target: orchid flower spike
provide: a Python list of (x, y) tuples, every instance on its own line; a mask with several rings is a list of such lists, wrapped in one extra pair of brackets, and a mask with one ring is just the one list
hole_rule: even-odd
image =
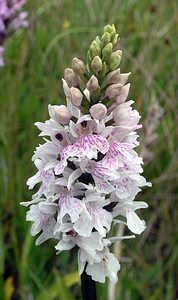
[(138, 209), (147, 207), (147, 203), (134, 200), (142, 187), (152, 185), (141, 175), (143, 171), (142, 166), (143, 162), (134, 148), (139, 145), (136, 131), (142, 126), (138, 124), (140, 118), (139, 113), (132, 108), (133, 101), (126, 101), (130, 86), (127, 82), (130, 73), (122, 73), (118, 68), (121, 58), (121, 50), (114, 51), (114, 47), (117, 43), (118, 37), (114, 26), (107, 25), (101, 38), (97, 37), (89, 48), (86, 64), (77, 58), (73, 59), (72, 68), (66, 68), (63, 82), (63, 86), (66, 99), (66, 105), (49, 105), (49, 119), (44, 123), (39, 122), (35, 124), (41, 132), (40, 135), (45, 137), (44, 144), (38, 146), (32, 158), (38, 172), (27, 181), (28, 188), (33, 189), (35, 185), (40, 183), (39, 189), (33, 196), (31, 201), (20, 203), (29, 207), (26, 220), (34, 222), (31, 229), (31, 235), (39, 234), (36, 244), (38, 245), (49, 239), (53, 238), (57, 240), (55, 248), (57, 253), (71, 249), (76, 245), (78, 249), (78, 266), (80, 275), (85, 270), (87, 274), (92, 276), (93, 280), (104, 283), (107, 276), (113, 283), (117, 283), (117, 273), (121, 266), (110, 249), (111, 243), (129, 238), (125, 236), (111, 236), (111, 228), (125, 219), (125, 223), (132, 234), (128, 236), (133, 239), (133, 234), (140, 234), (146, 229), (146, 224), (137, 214)]

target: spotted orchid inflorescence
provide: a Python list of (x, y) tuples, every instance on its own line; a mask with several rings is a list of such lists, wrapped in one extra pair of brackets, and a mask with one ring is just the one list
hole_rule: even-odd
[(0, 0), (0, 66), (3, 66), (4, 64), (3, 54), (4, 50), (4, 42), (7, 37), (10, 33), (10, 32), (14, 32), (18, 30), (21, 27), (26, 27), (28, 24), (26, 17), (27, 17), (27, 12), (22, 11), (22, 9), (26, 1), (27, 0)]
[(91, 44), (87, 56), (87, 64), (75, 57), (72, 62), (72, 68), (66, 68), (63, 83), (63, 87), (67, 103), (66, 105), (48, 105), (50, 119), (43, 123), (39, 122), (35, 124), (41, 131), (40, 136), (45, 136), (45, 143), (38, 146), (32, 158), (38, 171), (34, 176), (28, 179), (27, 184), (31, 190), (39, 182), (41, 187), (33, 196), (32, 201), (21, 203), (29, 208), (26, 219), (33, 222), (31, 235), (41, 234), (36, 241), (36, 246), (51, 238), (57, 239), (57, 243), (55, 247), (58, 253), (64, 250), (69, 250), (75, 246), (78, 246), (78, 265), (80, 274), (85, 270), (95, 281), (104, 282), (106, 275), (112, 282), (117, 283), (117, 275), (120, 265), (115, 256), (109, 250), (112, 243), (123, 239), (135, 237), (134, 235), (126, 236), (111, 236), (111, 228), (114, 224), (125, 223), (130, 231), (137, 235), (143, 232), (146, 226), (144, 221), (139, 218), (135, 211), (141, 208), (147, 208), (147, 203), (134, 200), (141, 187), (150, 185), (140, 173), (143, 173), (142, 160), (134, 149), (138, 144), (136, 130), (142, 126), (138, 124), (140, 118), (139, 113), (131, 107), (133, 100), (126, 101), (129, 91), (130, 84), (126, 83), (130, 73), (121, 73), (119, 68), (122, 52), (119, 50), (113, 51), (113, 47), (118, 43), (118, 37), (114, 26), (106, 25), (101, 40), (98, 36)]

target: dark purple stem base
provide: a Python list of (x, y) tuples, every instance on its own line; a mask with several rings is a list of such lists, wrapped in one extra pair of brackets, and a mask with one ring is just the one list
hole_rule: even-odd
[(91, 276), (87, 275), (88, 274), (84, 271), (81, 276), (81, 284), (83, 300), (97, 300), (96, 291), (96, 285), (95, 281), (92, 280)]

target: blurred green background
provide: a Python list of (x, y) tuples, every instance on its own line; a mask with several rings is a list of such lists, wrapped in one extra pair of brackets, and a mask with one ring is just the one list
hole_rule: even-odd
[(136, 197), (149, 203), (149, 208), (141, 212), (141, 216), (147, 221), (147, 229), (142, 235), (118, 245), (115, 250), (119, 255), (122, 266), (115, 292), (116, 296), (112, 298), (113, 286), (98, 285), (98, 300), (161, 300), (178, 300), (178, 266), (177, 262), (178, 252), (178, 193), (177, 175), (178, 163), (176, 150), (178, 134), (178, 105), (176, 101), (176, 64), (178, 7), (175, 0), (150, 1), (128, 0), (74, 0), (39, 0), (37, 1), (27, 1), (26, 9), (29, 13), (29, 28), (13, 34), (5, 43), (5, 67), (0, 69), (0, 162), (1, 174), (0, 187), (1, 191), (0, 210), (0, 299), (5, 300), (15, 299), (34, 300), (68, 300), (81, 299), (80, 286), (77, 270), (76, 250), (56, 256), (53, 240), (38, 247), (34, 245), (35, 239), (30, 236), (30, 224), (25, 221), (26, 208), (19, 206), (20, 201), (30, 200), (31, 194), (24, 182), (35, 173), (31, 158), (36, 145), (42, 141), (38, 136), (38, 131), (33, 124), (36, 120), (43, 121), (48, 118), (47, 104), (61, 104), (64, 100), (61, 82), (65, 68), (70, 66), (74, 56), (85, 60), (87, 49), (96, 35), (101, 34), (104, 25), (114, 23), (120, 35), (119, 48), (123, 50), (121, 72), (132, 72), (130, 79), (131, 85), (130, 98), (135, 100), (135, 106), (141, 114), (144, 125), (141, 135), (142, 146), (138, 151), (145, 155), (145, 177), (153, 183), (153, 187), (145, 190)]

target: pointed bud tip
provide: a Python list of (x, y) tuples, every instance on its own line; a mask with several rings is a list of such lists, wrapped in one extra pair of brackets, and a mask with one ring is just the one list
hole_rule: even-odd
[(75, 72), (81, 74), (79, 73), (83, 74), (86, 73), (86, 66), (83, 61), (77, 58), (73, 58), (72, 63), (72, 68)]
[(101, 49), (99, 44), (97, 40), (95, 40), (91, 43), (89, 51), (91, 59), (92, 59), (96, 56), (100, 56), (101, 52)]
[(106, 46), (109, 42), (110, 44), (111, 38), (111, 37), (110, 33), (106, 32), (105, 31), (101, 39), (103, 44), (103, 46)]
[(110, 57), (112, 53), (113, 47), (112, 43), (108, 43), (104, 48), (102, 51), (102, 56), (103, 60), (108, 61), (109, 61)]
[(96, 76), (92, 75), (88, 82), (87, 81), (86, 88), (90, 91), (88, 92), (92, 93), (98, 89), (99, 87), (99, 85), (98, 80)]
[(119, 65), (121, 60), (122, 52), (121, 50), (116, 50), (118, 51), (113, 52), (111, 55), (109, 63), (110, 70), (115, 70)]
[(93, 60), (92, 59), (91, 67), (94, 72), (97, 73), (102, 70), (102, 61), (100, 57), (99, 56), (95, 56)]
[(104, 28), (104, 32), (107, 32), (111, 34), (111, 38), (112, 36), (113, 38), (116, 33), (116, 29), (114, 24), (110, 25), (106, 25)]

